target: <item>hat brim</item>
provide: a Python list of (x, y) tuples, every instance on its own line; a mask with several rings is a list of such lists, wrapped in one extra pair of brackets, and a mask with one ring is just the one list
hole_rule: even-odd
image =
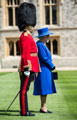
[(35, 36), (35, 39), (37, 37), (41, 37), (53, 34), (55, 33), (49, 33), (51, 32), (47, 33), (46, 35), (46, 33), (42, 35)]

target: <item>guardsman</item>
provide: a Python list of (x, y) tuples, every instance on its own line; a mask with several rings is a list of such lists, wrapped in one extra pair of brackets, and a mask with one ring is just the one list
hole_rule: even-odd
[(36, 9), (34, 5), (30, 3), (24, 2), (19, 6), (18, 11), (18, 27), (19, 29), (22, 33), (20, 37), (19, 44), (20, 51), (21, 55), (20, 68), (20, 78), (21, 82), (20, 89), (20, 108), (21, 110), (20, 115), (23, 116), (34, 116), (34, 114), (30, 113), (28, 107), (27, 92), (29, 89), (30, 84), (32, 79), (35, 74), (36, 73), (40, 72), (40, 70), (38, 58), (37, 47), (35, 42), (33, 38), (32, 37), (31, 33), (33, 32), (33, 28), (36, 24)]

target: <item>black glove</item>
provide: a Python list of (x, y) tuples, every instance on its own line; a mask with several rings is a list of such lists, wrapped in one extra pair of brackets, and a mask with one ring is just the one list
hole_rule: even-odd
[(55, 65), (51, 70), (52, 72), (55, 68)]

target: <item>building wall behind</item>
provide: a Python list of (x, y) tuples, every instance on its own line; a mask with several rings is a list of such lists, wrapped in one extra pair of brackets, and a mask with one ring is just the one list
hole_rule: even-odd
[(77, 4), (75, 4), (75, 0), (63, 0), (62, 9), (62, 17), (61, 15), (62, 19), (62, 27), (64, 27), (71, 28), (69, 27), (77, 28)]

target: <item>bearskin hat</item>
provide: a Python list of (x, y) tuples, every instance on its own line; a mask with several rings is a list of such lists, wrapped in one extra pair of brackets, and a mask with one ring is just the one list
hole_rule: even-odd
[(35, 26), (36, 24), (36, 10), (35, 6), (31, 3), (23, 2), (25, 3), (23, 3), (19, 6), (17, 14), (18, 18), (18, 27), (20, 31), (23, 31), (24, 30), (26, 26)]

